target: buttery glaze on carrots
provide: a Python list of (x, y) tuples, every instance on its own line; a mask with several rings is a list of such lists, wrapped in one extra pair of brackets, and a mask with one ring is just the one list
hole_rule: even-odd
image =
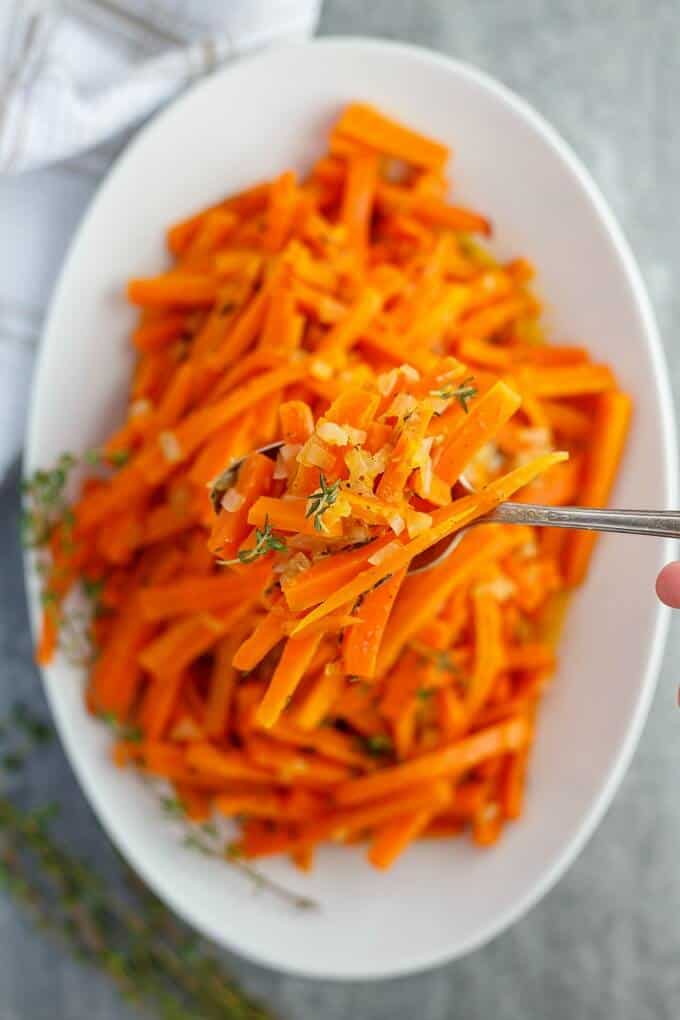
[[(306, 869), (319, 843), (368, 841), (370, 863), (385, 869), (416, 839), (470, 833), (479, 846), (491, 845), (522, 811), (525, 777), (540, 702), (555, 667), (555, 641), (566, 592), (586, 577), (594, 535), (489, 525), (469, 532), (450, 559), (424, 575), (407, 575), (412, 558), (508, 497), (555, 504), (605, 504), (624, 445), (632, 407), (608, 366), (593, 363), (584, 347), (544, 344), (529, 262), (521, 258), (500, 264), (470, 235), (491, 235), (486, 217), (447, 201), (446, 148), (361, 103), (347, 106), (330, 134), (329, 150), (301, 180), (291, 170), (218, 203), (171, 227), (166, 236), (173, 267), (156, 277), (130, 281), (127, 297), (141, 312), (131, 340), (138, 354), (126, 420), (103, 450), (128, 462), (109, 478), (88, 480), (74, 509), (74, 541), (67, 550), (53, 542), (53, 573), (60, 599), (79, 575), (100, 580), (104, 611), (94, 623), (99, 652), (86, 689), (88, 707), (139, 727), (141, 740), (116, 742), (114, 759), (170, 781), (192, 820), (216, 813), (238, 819), (240, 852), (251, 859), (284, 852)], [(252, 452), (234, 477), (221, 474), (231, 461), (279, 438), (285, 442), (276, 462)], [(46, 615), (38, 658), (48, 662), (56, 647), (59, 609)], [(463, 471), (480, 494), (458, 496), (454, 485)]]

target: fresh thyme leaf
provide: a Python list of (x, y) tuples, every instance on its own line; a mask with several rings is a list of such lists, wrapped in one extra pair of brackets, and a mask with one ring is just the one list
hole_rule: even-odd
[(0, 760), (2, 767), (5, 771), (15, 773), (21, 770), (25, 764), (25, 760), (24, 756), (16, 752), (9, 752), (4, 754)]
[(430, 395), (444, 400), (457, 399), (464, 412), (468, 413), (469, 409), (468, 402), (477, 395), (477, 389), (474, 383), (474, 377), (470, 376), (463, 380), (461, 384), (455, 387), (448, 386), (440, 389), (430, 391)]
[(176, 796), (163, 796), (161, 799), (161, 806), (165, 814), (174, 817), (179, 817), (184, 818), (186, 814), (186, 810), (184, 805), (180, 798)]
[(83, 592), (88, 599), (96, 603), (100, 596), (104, 586), (104, 581), (101, 579), (93, 579), (85, 576), (81, 578), (81, 584)]
[(143, 735), (140, 727), (123, 722), (112, 712), (100, 712), (99, 719), (108, 725), (116, 739), (129, 742), (137, 742), (141, 741)]
[(40, 548), (48, 542), (56, 525), (63, 521), (68, 509), (65, 494), (65, 489), (72, 469), (78, 462), (73, 455), (65, 453), (60, 456), (55, 467), (50, 470), (39, 470), (23, 482), (22, 487), (25, 502), (21, 525), (23, 544), (29, 548)]
[(394, 750), (394, 746), (390, 737), (385, 734), (377, 734), (368, 736), (361, 737), (361, 744), (363, 749), (369, 754), (374, 757), (381, 757), (393, 754)]
[(111, 465), (117, 468), (120, 468), (127, 464), (131, 455), (129, 450), (118, 450), (111, 452), (108, 456), (108, 460)]
[(14, 727), (20, 729), (34, 744), (45, 744), (52, 739), (52, 732), (47, 723), (32, 714), (25, 704), (18, 702), (12, 707), (11, 716)]
[(336, 503), (340, 486), (339, 480), (329, 485), (322, 471), (319, 476), (319, 488), (309, 495), (305, 516), (307, 518), (313, 517), (314, 529), (320, 532), (327, 530), (323, 522), (323, 514)]
[(255, 533), (256, 543), (254, 547), (248, 549), (240, 550), (237, 557), (238, 561), (244, 564), (248, 564), (273, 551), (281, 551), (286, 549), (286, 544), (284, 540), (273, 533), (268, 517), (265, 517), (264, 525), (262, 529), (256, 529)]

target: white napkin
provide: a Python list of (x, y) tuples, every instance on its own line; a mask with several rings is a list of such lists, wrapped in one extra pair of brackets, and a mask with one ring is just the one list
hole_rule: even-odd
[[(70, 233), (94, 188), (85, 189), (80, 203), (65, 182), (70, 175), (91, 180), (101, 177), (120, 146), (109, 144), (190, 83), (226, 61), (269, 43), (306, 37), (315, 31), (322, 0), (20, 0), (0, 0), (0, 219), (5, 227), (0, 245), (0, 409), (0, 480), (20, 448), (37, 331), (51, 286)], [(92, 157), (79, 155), (99, 145)]]

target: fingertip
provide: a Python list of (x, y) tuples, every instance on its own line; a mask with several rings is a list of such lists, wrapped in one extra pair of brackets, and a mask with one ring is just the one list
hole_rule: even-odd
[(656, 583), (656, 592), (660, 600), (665, 604), (673, 608), (680, 608), (680, 562), (675, 562), (665, 566), (659, 574)]

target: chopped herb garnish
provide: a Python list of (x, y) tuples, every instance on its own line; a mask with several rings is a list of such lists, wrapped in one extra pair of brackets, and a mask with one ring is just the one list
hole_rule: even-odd
[(123, 467), (130, 460), (130, 451), (126, 450), (117, 450), (110, 453), (107, 459), (112, 466), (119, 468)]
[(108, 725), (117, 739), (129, 742), (137, 742), (141, 741), (143, 735), (141, 729), (137, 726), (122, 722), (113, 712), (103, 712), (99, 714), (99, 718)]
[(256, 542), (252, 548), (244, 549), (239, 551), (237, 557), (237, 561), (225, 561), (229, 563), (238, 562), (245, 564), (253, 562), (270, 552), (281, 551), (286, 549), (286, 544), (284, 540), (273, 533), (268, 517), (265, 517), (264, 525), (262, 529), (257, 528), (255, 532)]
[(394, 754), (394, 746), (390, 737), (385, 734), (376, 734), (361, 738), (362, 747), (366, 752), (374, 757), (382, 757)]
[(72, 514), (69, 518), (65, 494), (65, 490), (71, 471), (78, 461), (73, 455), (66, 453), (61, 455), (55, 467), (49, 471), (39, 470), (23, 482), (22, 489), (25, 499), (25, 505), (22, 517), (22, 541), (27, 548), (38, 548), (44, 546), (49, 540), (56, 525), (60, 523), (72, 524)]
[(84, 595), (92, 602), (97, 602), (103, 589), (104, 583), (102, 579), (95, 579), (84, 576), (81, 580), (81, 584)]
[(468, 413), (469, 409), (468, 402), (477, 395), (477, 389), (474, 383), (474, 378), (470, 376), (463, 380), (461, 384), (455, 387), (448, 386), (438, 390), (429, 391), (431, 396), (444, 400), (457, 399), (464, 412)]
[(18, 772), (23, 768), (25, 761), (24, 757), (20, 754), (15, 752), (10, 752), (3, 755), (1, 761), (2, 767), (8, 772)]
[(173, 796), (165, 796), (161, 798), (161, 807), (165, 814), (174, 817), (185, 817), (186, 812), (185, 807), (179, 797)]
[(434, 694), (434, 688), (421, 688), (417, 690), (416, 695), (419, 701), (423, 702), (427, 702)]
[(326, 530), (323, 520), (323, 515), (328, 509), (334, 505), (337, 500), (340, 485), (339, 480), (329, 485), (323, 473), (319, 473), (319, 488), (308, 497), (308, 503), (305, 516), (308, 518), (313, 517), (315, 530), (321, 532)]

